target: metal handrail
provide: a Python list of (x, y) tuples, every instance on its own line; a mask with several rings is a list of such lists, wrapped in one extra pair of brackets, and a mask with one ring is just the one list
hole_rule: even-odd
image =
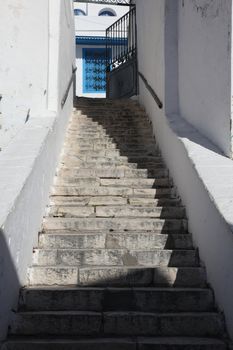
[(77, 70), (77, 67), (73, 68), (75, 67), (72, 67), (72, 74), (68, 84), (67, 88), (63, 97), (61, 101), (61, 108), (63, 108), (65, 104), (69, 94), (70, 89), (74, 81), (74, 77)]
[(151, 94), (157, 105), (158, 105), (159, 109), (162, 109), (163, 108), (163, 104), (161, 100), (160, 100), (158, 96), (155, 92), (151, 86), (148, 82), (147, 80), (141, 72), (138, 72), (138, 74), (144, 83), (146, 87)]

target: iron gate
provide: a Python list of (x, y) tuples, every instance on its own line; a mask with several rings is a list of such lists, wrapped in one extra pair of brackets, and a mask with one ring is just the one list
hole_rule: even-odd
[(131, 10), (112, 25), (106, 30), (106, 60), (107, 82), (107, 98), (127, 98), (137, 94), (138, 79), (137, 68), (137, 47), (136, 24), (136, 8), (134, 5)]

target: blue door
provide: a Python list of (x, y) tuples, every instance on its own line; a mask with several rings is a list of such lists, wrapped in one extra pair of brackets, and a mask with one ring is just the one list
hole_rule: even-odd
[(84, 48), (83, 51), (83, 93), (105, 93), (106, 91), (106, 48)]

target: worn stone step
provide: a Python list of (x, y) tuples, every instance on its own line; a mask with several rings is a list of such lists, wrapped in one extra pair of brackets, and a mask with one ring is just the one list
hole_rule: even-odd
[(52, 206), (49, 208), (48, 215), (48, 216), (53, 217), (61, 217), (65, 218), (72, 217), (96, 217), (96, 211), (95, 207), (91, 206)]
[[(63, 165), (69, 168), (84, 168), (88, 169), (89, 168), (93, 169), (96, 165), (99, 168), (110, 169), (114, 169), (115, 167), (119, 167), (127, 170), (128, 169), (136, 169), (140, 168), (139, 164), (135, 163), (121, 162), (120, 160), (116, 161), (105, 161), (101, 162), (89, 161), (91, 162), (76, 160), (78, 159), (73, 159), (70, 157), (60, 162), (60, 166)], [(161, 163), (151, 165), (155, 168), (157, 167), (159, 168), (163, 168), (165, 164)], [(149, 167), (144, 164), (144, 168), (148, 168)]]
[(123, 338), (108, 338), (100, 339), (100, 338), (76, 340), (68, 339), (23, 339), (8, 340), (6, 344), (3, 345), (3, 350), (61, 350), (128, 350), (227, 350), (227, 344), (219, 339), (209, 338), (195, 338), (187, 337), (189, 338), (181, 337), (177, 338), (169, 337), (163, 338), (159, 337), (153, 338), (148, 337), (146, 338), (131, 339)]
[(156, 143), (154, 138), (151, 132), (145, 131), (140, 132), (142, 133), (138, 133), (130, 134), (122, 132), (116, 133), (112, 132), (111, 134), (110, 132), (104, 133), (88, 133), (84, 134), (80, 132), (67, 132), (65, 138), (65, 142), (75, 142), (78, 144), (88, 144), (88, 142), (97, 144), (108, 143), (115, 143), (124, 142), (127, 144), (142, 144), (140, 143), (147, 145), (147, 144), (151, 145)]
[(118, 187), (141, 188), (155, 188), (172, 187), (172, 181), (168, 178), (153, 179), (147, 178), (149, 179), (143, 178), (132, 178), (112, 179), (108, 179), (92, 178), (94, 177), (88, 178), (81, 178), (65, 177), (61, 177), (56, 176), (54, 182), (55, 185), (60, 186), (67, 186), (67, 185), (80, 187), (85, 185), (90, 186), (95, 186), (99, 184), (102, 186), (111, 187)]
[(148, 206), (150, 207), (122, 206), (100, 206), (96, 207), (88, 206), (82, 207), (84, 206), (60, 206), (56, 205), (49, 208), (49, 216), (52, 217), (75, 218), (76, 217), (110, 217), (108, 218), (121, 217), (123, 218), (128, 217), (133, 217), (138, 218), (142, 217), (149, 218), (174, 219), (181, 219), (185, 218), (185, 209), (182, 207), (156, 207)]
[(216, 313), (195, 313), (157, 313), (135, 312), (109, 312), (99, 313), (95, 312), (67, 311), (45, 311), (35, 312), (24, 312), (15, 314), (12, 320), (10, 332), (11, 335), (29, 335), (48, 336), (52, 335), (77, 336), (148, 336), (180, 336), (215, 337), (222, 336), (224, 330), (222, 317)]
[(77, 147), (71, 147), (67, 146), (63, 151), (64, 154), (69, 154), (74, 156), (85, 157), (114, 157), (118, 157), (118, 156), (130, 158), (133, 157), (133, 158), (146, 156), (151, 157), (157, 157), (161, 156), (159, 150), (155, 148), (154, 150), (144, 150), (146, 149), (134, 151), (136, 150), (127, 150), (127, 154), (124, 150), (124, 152), (118, 149), (110, 150), (106, 149), (94, 150), (83, 149), (81, 153)]
[(59, 285), (76, 285), (84, 287), (89, 286), (124, 286), (153, 286), (167, 287), (202, 288), (206, 287), (206, 277), (205, 270), (201, 267), (188, 267), (184, 268), (164, 267), (149, 267), (145, 268), (127, 267), (80, 267), (80, 268), (68, 266), (51, 266), (43, 267), (35, 266), (28, 269), (28, 285), (46, 285), (50, 286)]
[(65, 159), (60, 162), (60, 167), (64, 167), (72, 169), (73, 168), (79, 168), (92, 169), (95, 167), (102, 168), (106, 170), (117, 168), (122, 168), (126, 170), (137, 169), (144, 169), (148, 170), (152, 169), (164, 169), (166, 168), (164, 164), (165, 163), (145, 163), (147, 162), (141, 163), (131, 163), (127, 162), (115, 161), (114, 160), (109, 162), (107, 161), (99, 162), (91, 161), (89, 162), (85, 161), (81, 161), (74, 159)]
[(105, 266), (160, 266), (183, 267), (199, 266), (199, 261), (197, 253), (195, 250), (167, 250), (163, 249), (145, 250), (107, 249), (70, 249), (44, 249), (34, 249), (33, 256), (33, 265), (46, 266), (92, 266), (100, 265)]
[(96, 167), (91, 169), (92, 168), (82, 168), (70, 169), (65, 167), (60, 169), (57, 176), (65, 177), (69, 176), (74, 178), (79, 177), (83, 178), (84, 176), (89, 177), (112, 178), (136, 178), (134, 177), (143, 178), (167, 178), (169, 175), (168, 170), (163, 168), (161, 169), (147, 170), (149, 169), (125, 169), (121, 167), (100, 168)]
[(172, 188), (162, 188), (152, 189), (148, 188), (144, 189), (136, 188), (120, 187), (94, 186), (96, 187), (88, 186), (83, 187), (73, 186), (69, 186), (69, 184), (66, 186), (53, 186), (51, 190), (51, 195), (66, 196), (111, 196), (132, 197), (154, 198), (162, 198), (173, 197), (175, 196), (174, 192)]
[(77, 311), (95, 311), (99, 312), (108, 311), (130, 311), (153, 312), (204, 312), (213, 310), (214, 306), (214, 301), (213, 292), (209, 289), (160, 288), (76, 288), (61, 287), (55, 288), (47, 287), (35, 288), (23, 288), (20, 293), (19, 306), (19, 311), (66, 311), (70, 310)]
[(178, 232), (181, 233), (187, 231), (187, 221), (183, 219), (181, 220), (169, 219), (165, 220), (163, 219), (133, 218), (72, 218), (45, 218), (43, 226), (45, 230), (106, 230), (147, 230), (147, 231), (160, 230), (165, 232), (170, 231), (174, 233)]
[(97, 217), (133, 217), (137, 218), (141, 217), (160, 218), (170, 218), (181, 219), (185, 218), (185, 211), (184, 207), (141, 207), (131, 206), (117, 207), (107, 206), (101, 207), (101, 206), (95, 209), (96, 218)]
[(61, 178), (58, 176), (56, 176), (54, 180), (54, 185), (59, 186), (70, 186), (85, 187), (83, 186), (94, 187), (99, 186), (101, 183), (100, 179), (96, 177), (97, 178), (92, 177), (88, 178), (87, 177), (81, 178), (76, 178), (74, 179), (70, 177), (66, 178)]
[(120, 127), (116, 128), (106, 128), (103, 126), (98, 125), (100, 124), (91, 125), (93, 124), (86, 125), (80, 124), (75, 126), (75, 124), (73, 124), (68, 127), (66, 135), (68, 135), (75, 136), (79, 138), (80, 137), (88, 137), (86, 138), (97, 137), (101, 138), (104, 137), (117, 137), (126, 136), (130, 137), (145, 136), (149, 136), (154, 138), (153, 133), (151, 129), (148, 125), (144, 124), (140, 125), (140, 129), (137, 125), (137, 127), (131, 125), (131, 127), (129, 128), (125, 128), (125, 126)]
[(122, 179), (100, 179), (100, 182), (101, 186), (120, 187), (141, 188), (152, 188), (167, 187), (171, 187), (172, 183), (170, 179), (169, 178), (153, 179), (147, 179), (135, 178), (127, 179), (129, 178), (124, 178)]
[(60, 248), (69, 249), (67, 248), (80, 249), (85, 249), (89, 248), (104, 249), (104, 248), (111, 249), (129, 249), (138, 250), (143, 249), (147, 250), (162, 249), (182, 249), (184, 250), (193, 248), (192, 239), (190, 234), (159, 234), (155, 232), (112, 232), (105, 231), (95, 232), (86, 232), (88, 233), (76, 232), (70, 233), (70, 231), (48, 231), (39, 235), (39, 248), (52, 248), (56, 249)]
[(104, 163), (111, 163), (112, 161), (112, 164), (118, 163), (123, 164), (128, 164), (128, 157), (124, 156), (118, 156), (120, 155), (113, 157), (106, 157), (92, 156), (80, 155), (82, 154), (74, 155), (64, 154), (63, 158), (64, 160), (84, 162), (91, 163), (99, 164)]
[(125, 132), (125, 130), (129, 130), (129, 133), (132, 129), (132, 132), (136, 131), (145, 130), (149, 130), (152, 132), (151, 128), (151, 124), (148, 120), (144, 118), (134, 119), (130, 118), (121, 116), (118, 117), (118, 120), (114, 120), (109, 118), (101, 121), (94, 118), (90, 118), (84, 115), (82, 116), (76, 117), (71, 120), (69, 127), (74, 130), (86, 130), (97, 131), (99, 130), (109, 132), (118, 132), (120, 131)]
[(80, 120), (89, 120), (98, 121), (98, 123), (108, 123), (110, 119), (111, 120), (115, 123), (117, 124), (121, 121), (133, 121), (134, 123), (139, 122), (146, 120), (145, 121), (149, 122), (148, 117), (145, 112), (143, 112), (140, 110), (126, 110), (108, 107), (108, 109), (100, 109), (96, 110), (94, 109), (82, 110), (79, 116), (77, 116), (79, 121)]
[(91, 205), (89, 206), (109, 205), (126, 205), (127, 203), (127, 198), (118, 196), (87, 196), (56, 196), (51, 196), (50, 199), (50, 204), (53, 205), (66, 205), (71, 206), (69, 205), (78, 206), (84, 206)]
[(122, 158), (114, 159), (110, 159), (105, 158), (99, 159), (89, 159), (91, 158), (84, 160), (78, 159), (78, 157), (67, 156), (63, 157), (63, 158), (60, 163), (64, 164), (68, 167), (81, 167), (88, 168), (96, 166), (99, 167), (103, 167), (101, 166), (108, 167), (123, 166), (135, 169), (144, 167), (145, 168), (164, 168), (165, 166), (163, 162), (159, 159), (156, 161), (146, 160), (146, 159), (142, 162), (130, 162), (126, 159)]
[(182, 205), (181, 204), (181, 200), (178, 198), (161, 198), (157, 199), (145, 197), (136, 197), (132, 198), (129, 198), (128, 201), (131, 206), (151, 206), (149, 205), (155, 206), (159, 206), (164, 207), (169, 206), (169, 207)]
[(59, 336), (64, 335), (89, 336), (99, 336), (102, 323), (102, 317), (101, 313), (93, 312), (83, 312), (73, 311), (65, 312), (59, 311), (53, 312), (49, 311), (45, 312), (41, 311), (42, 312), (26, 312), (14, 314), (12, 317), (11, 327), (9, 333), (11, 335), (37, 335), (47, 336), (54, 335)]
[(95, 206), (103, 206), (112, 205), (116, 206), (121, 205), (126, 205), (129, 201), (130, 205), (141, 206), (157, 206), (164, 207), (169, 206), (169, 207), (181, 205), (181, 201), (177, 198), (173, 199), (167, 198), (158, 198), (160, 199), (148, 198), (139, 197), (133, 198), (128, 198), (117, 196), (59, 196), (50, 196), (50, 205), (77, 206), (84, 206), (88, 205)]
[[(69, 141), (69, 147), (78, 152), (82, 152), (85, 150), (114, 150), (118, 149), (118, 145), (115, 143), (110, 142), (94, 143), (86, 143), (86, 144), (74, 141)], [(66, 143), (64, 143), (65, 148), (66, 147)]]

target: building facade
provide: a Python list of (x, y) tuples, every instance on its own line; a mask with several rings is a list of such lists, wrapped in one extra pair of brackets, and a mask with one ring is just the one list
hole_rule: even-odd
[[(106, 29), (129, 11), (128, 6), (124, 6), (104, 5), (74, 2), (75, 27), (76, 31), (76, 65), (77, 69), (76, 78), (76, 96), (97, 97), (105, 97), (106, 93)], [(110, 51), (107, 55), (111, 55)]]

